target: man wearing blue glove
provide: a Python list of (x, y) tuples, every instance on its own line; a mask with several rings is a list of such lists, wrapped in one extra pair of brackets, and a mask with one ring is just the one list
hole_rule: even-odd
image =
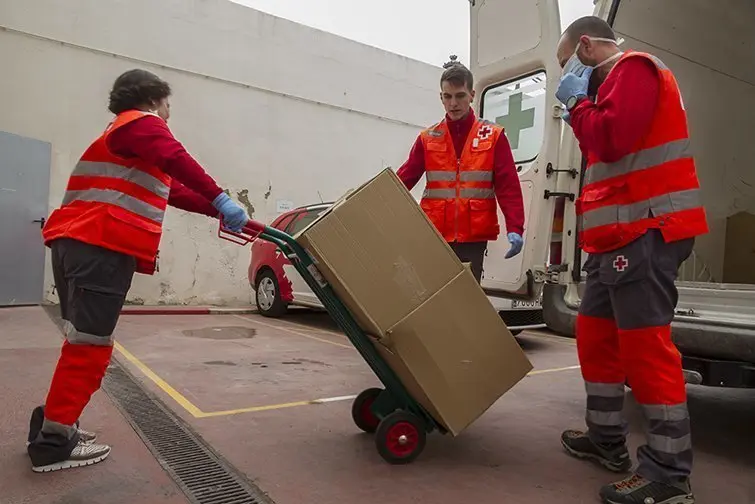
[(447, 64), (440, 80), (440, 97), (446, 112), (445, 118), (439, 123), (420, 133), (410, 153), (409, 158), (397, 171), (398, 176), (410, 191), (425, 174), (427, 184), (421, 203), (421, 207), (461, 260), (470, 263), (472, 271), (479, 283), (482, 277), (484, 258), (488, 242), (497, 239), (500, 233), (496, 200), (504, 215), (507, 231), (507, 238), (511, 246), (505, 257), (510, 258), (520, 253), (523, 245), (524, 211), (522, 192), (510, 145), (501, 126), (476, 117), (471, 105), (474, 95), (472, 73), (460, 63), (453, 61)]
[(583, 186), (575, 207), (580, 220), (578, 244), (589, 256), (583, 268), (588, 275), (576, 322), (577, 349), (586, 391), (586, 432), (570, 429), (562, 433), (561, 444), (571, 456), (591, 460), (614, 472), (630, 472), (632, 463), (626, 442), (629, 427), (622, 413), (627, 380), (645, 419), (647, 443), (637, 449), (638, 464), (633, 474), (599, 490), (604, 504), (695, 504), (690, 482), (693, 460), (690, 423), (681, 355), (672, 341), (671, 326), (678, 297), (675, 282), (680, 265), (691, 255), (695, 238), (708, 232), (707, 218), (699, 196), (700, 185), (690, 147), (689, 129), (679, 87), (671, 70), (657, 56), (637, 51), (620, 51), (612, 28), (601, 18), (590, 16), (576, 20), (563, 34), (556, 53), (564, 72), (556, 96), (570, 112), (567, 117), (586, 159)]
[(34, 472), (48, 472), (91, 465), (106, 459), (110, 452), (109, 445), (94, 443), (96, 435), (79, 428), (79, 418), (94, 392), (99, 388), (113, 351), (113, 333), (135, 273), (154, 274), (166, 206), (215, 217), (220, 215), (225, 227), (238, 232), (250, 220), (245, 211), (230, 199), (174, 137), (168, 127), (170, 86), (154, 74), (143, 70), (131, 70), (117, 78), (110, 93), (109, 110), (116, 116), (83, 154), (72, 172), (60, 207), (52, 213), (42, 232), (45, 244), (51, 248), (52, 267), (62, 318), (65, 322), (65, 340), (45, 403), (34, 409), (31, 415), (27, 449)]

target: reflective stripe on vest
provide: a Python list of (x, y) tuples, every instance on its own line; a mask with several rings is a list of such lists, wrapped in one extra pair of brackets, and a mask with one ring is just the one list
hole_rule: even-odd
[(170, 191), (170, 187), (152, 175), (140, 170), (126, 167), (113, 163), (107, 162), (79, 161), (71, 175), (74, 176), (98, 176), (122, 179), (143, 187), (151, 192), (164, 199), (168, 198)]
[(627, 224), (653, 216), (660, 217), (675, 212), (694, 209), (700, 206), (700, 189), (692, 189), (670, 193), (626, 205), (612, 205), (598, 208), (585, 212), (582, 216), (580, 230), (588, 230), (602, 226), (616, 223)]
[[(164, 208), (157, 207), (132, 195), (126, 194), (115, 189), (108, 189), (94, 187), (77, 191), (69, 189), (65, 192), (62, 205), (68, 205), (76, 201), (107, 203), (123, 208), (159, 224), (163, 222), (164, 214)], [(71, 177), (80, 176), (114, 178), (126, 181), (142, 187), (162, 200), (167, 202), (170, 191), (170, 187), (151, 175), (136, 168), (131, 168), (107, 162), (80, 161), (72, 173)]]
[(631, 172), (649, 168), (669, 162), (692, 157), (689, 139), (682, 139), (632, 153), (613, 163), (606, 163), (598, 162), (588, 167), (585, 174), (585, 185), (603, 181), (614, 177), (626, 175)]
[[(494, 178), (492, 171), (481, 171), (464, 171), (460, 172), (459, 177), (460, 181), (482, 181), (486, 182), (488, 181), (492, 182)], [(456, 172), (450, 171), (433, 170), (426, 172), (426, 179), (428, 182), (441, 181), (456, 181)]]
[[(459, 172), (459, 181), (464, 182), (493, 182), (494, 178), (493, 172), (488, 170), (469, 170)], [(459, 197), (465, 199), (488, 199), (495, 198), (495, 193), (493, 188), (467, 188), (459, 188)], [(455, 171), (432, 170), (426, 172), (426, 176), (427, 182), (455, 182), (457, 174)], [(456, 190), (448, 188), (432, 188), (423, 190), (423, 198), (444, 199), (451, 199), (456, 198)]]
[[(495, 192), (493, 188), (461, 188), (459, 191), (459, 198), (466, 199), (495, 199)], [(423, 198), (440, 199), (452, 199), (456, 198), (456, 189), (425, 189), (423, 193)]]

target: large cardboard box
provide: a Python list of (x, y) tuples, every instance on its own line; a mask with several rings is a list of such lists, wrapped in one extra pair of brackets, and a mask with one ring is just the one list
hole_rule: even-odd
[(462, 271), (464, 266), (426, 217), (423, 211), (392, 170), (386, 169), (370, 181), (343, 197), (294, 238), (310, 253), (318, 269), (364, 329), (374, 335), (381, 335), (428, 299)]
[(458, 259), (392, 170), (388, 169), (343, 198), (295, 237), (312, 256), (320, 273), (373, 340), (379, 352), (415, 399), (454, 436), (459, 434), (529, 372), (533, 367), (470, 272)]

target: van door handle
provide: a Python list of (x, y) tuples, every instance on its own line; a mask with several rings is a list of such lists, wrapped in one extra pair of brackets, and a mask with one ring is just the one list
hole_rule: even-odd
[(33, 220), (32, 222), (36, 223), (40, 223), (40, 227), (41, 229), (44, 228), (44, 224), (46, 220), (43, 216), (42, 218)]

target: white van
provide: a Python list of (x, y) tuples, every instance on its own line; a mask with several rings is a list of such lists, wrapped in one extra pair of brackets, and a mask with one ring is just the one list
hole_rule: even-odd
[[(755, 127), (752, 122), (755, 112), (755, 2), (743, 0), (693, 1), (687, 0), (595, 0), (595, 14), (607, 20), (623, 40), (622, 48), (646, 51), (658, 56), (671, 68), (679, 82), (688, 114), (694, 152), (711, 232), (697, 239), (693, 254), (681, 269), (678, 283), (680, 298), (673, 329), (675, 342), (682, 353), (688, 381), (714, 386), (755, 387)], [(544, 319), (550, 329), (572, 336), (584, 278), (581, 268), (586, 256), (576, 246), (575, 198), (579, 194), (584, 161), (570, 127), (560, 119), (563, 108), (554, 96), (561, 73), (554, 51), (561, 33), (557, 0), (471, 0), (471, 69), (476, 79), (477, 112), (480, 116), (504, 125), (516, 158), (527, 210), (524, 252), (511, 261), (500, 276), (486, 279), (486, 287), (503, 296), (535, 300), (542, 294)], [(552, 240), (562, 241), (563, 249), (549, 261)], [(554, 229), (554, 214), (557, 210), (563, 212), (563, 229)]]

